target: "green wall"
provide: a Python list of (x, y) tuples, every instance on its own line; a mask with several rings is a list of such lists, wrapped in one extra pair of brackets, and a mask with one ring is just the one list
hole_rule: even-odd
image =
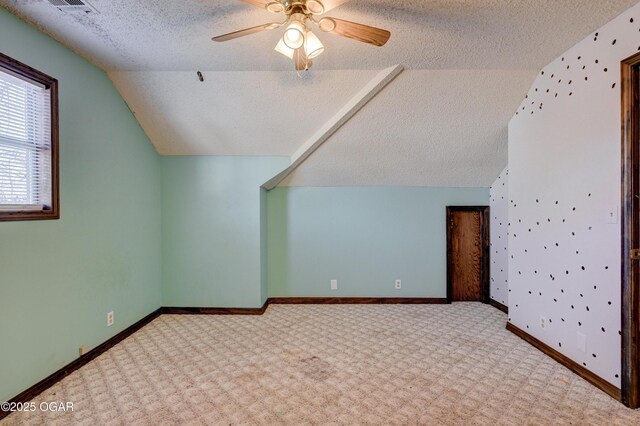
[(266, 195), (259, 186), (279, 172), (289, 164), (289, 157), (165, 157), (161, 159), (162, 169), (163, 301), (165, 306), (232, 307), (260, 307), (266, 298), (266, 265), (263, 261), (266, 251), (266, 232), (261, 232), (261, 223), (266, 223)]
[[(447, 205), (489, 205), (489, 188), (441, 188), (359, 187), (319, 188), (298, 187), (294, 188), (277, 188), (268, 194), (268, 233), (269, 297), (306, 297), (319, 296), (354, 297), (446, 297), (446, 244), (445, 209)], [(330, 290), (330, 279), (338, 279), (338, 291)], [(402, 290), (394, 290), (394, 279), (402, 279)]]
[[(42, 33), (0, 8), (0, 51), (58, 79), (60, 91), (61, 220), (52, 221), (18, 222), (0, 222), (0, 325), (2, 329), (0, 348), (0, 402), (10, 398), (77, 358), (80, 345), (96, 346), (161, 306), (161, 268), (160, 175), (159, 158), (135, 119), (105, 73)], [(115, 326), (106, 327), (106, 313), (113, 310), (115, 314)]]
[[(94, 347), (161, 306), (260, 307), (268, 296), (362, 296), (445, 297), (445, 205), (489, 203), (488, 189), (422, 188), (279, 188), (268, 193), (259, 186), (290, 164), (287, 157), (158, 157), (148, 139), (104, 72), (0, 8), (0, 51), (57, 78), (60, 84), (61, 220), (0, 223), (0, 325), (4, 331), (0, 348), (0, 401), (12, 397), (77, 358), (79, 345)], [(115, 311), (115, 326), (106, 327), (106, 313)], [(329, 291), (329, 280), (339, 279), (339, 291)], [(403, 290), (393, 290), (394, 279), (403, 279)]]

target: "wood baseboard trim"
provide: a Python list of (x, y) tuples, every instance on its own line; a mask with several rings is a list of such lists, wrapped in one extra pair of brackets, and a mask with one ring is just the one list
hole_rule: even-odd
[[(56, 383), (88, 363), (137, 331), (158, 317), (162, 309), (158, 309), (122, 331), (78, 358), (63, 367), (29, 388), (7, 401), (10, 403), (26, 402), (31, 400)], [(0, 420), (9, 415), (11, 412), (0, 409)]]
[(575, 373), (579, 376), (617, 400), (622, 401), (621, 390), (592, 372), (588, 370), (581, 365), (547, 345), (511, 323), (507, 322), (506, 329), (527, 342), (539, 350)]
[(262, 307), (256, 308), (229, 308), (207, 307), (161, 307), (161, 314), (199, 315), (263, 315), (269, 304), (269, 300), (267, 300)]
[(447, 298), (391, 298), (387, 297), (375, 298), (347, 297), (275, 297), (268, 300), (268, 304), (447, 304)]
[(492, 299), (489, 299), (489, 304), (494, 307), (507, 314), (509, 310), (507, 306)]
[[(204, 307), (162, 307), (158, 309), (109, 339), (24, 391), (6, 402), (26, 402), (31, 400), (53, 385), (131, 335), (158, 317), (163, 314), (198, 315), (263, 315), (270, 304), (447, 304), (447, 298), (344, 298), (322, 297), (318, 298), (302, 297), (289, 297), (287, 298), (269, 298), (261, 308), (226, 308)], [(11, 413), (0, 409), (0, 420)]]

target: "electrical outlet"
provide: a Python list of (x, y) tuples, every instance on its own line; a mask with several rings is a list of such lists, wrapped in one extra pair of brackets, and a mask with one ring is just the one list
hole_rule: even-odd
[(395, 289), (401, 289), (401, 281), (400, 279), (396, 279), (395, 282)]
[(577, 334), (576, 345), (577, 349), (583, 352), (586, 352), (587, 348), (587, 339), (586, 335), (578, 332)]
[(112, 326), (114, 323), (114, 312), (112, 311), (107, 314), (107, 326)]
[(332, 279), (330, 283), (331, 287), (331, 290), (337, 290), (338, 288), (338, 283), (336, 279)]
[(85, 355), (88, 351), (88, 347), (85, 345), (81, 345), (79, 349), (79, 354), (80, 356)]
[(547, 320), (546, 318), (541, 316), (540, 319), (540, 328), (545, 329), (547, 325)]

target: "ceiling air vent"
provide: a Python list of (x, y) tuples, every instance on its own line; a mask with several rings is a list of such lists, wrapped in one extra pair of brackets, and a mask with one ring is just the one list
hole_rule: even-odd
[(92, 6), (85, 0), (48, 0), (51, 4), (58, 8), (60, 11), (68, 13), (98, 13), (96, 9)]

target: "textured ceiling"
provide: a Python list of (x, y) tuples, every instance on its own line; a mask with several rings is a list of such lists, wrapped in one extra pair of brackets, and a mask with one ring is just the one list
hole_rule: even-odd
[(204, 82), (200, 82), (194, 72), (111, 72), (111, 77), (160, 154), (165, 155), (272, 155), (289, 156), (348, 101), (377, 72), (369, 70), (315, 71), (312, 79), (300, 79), (292, 72), (253, 72), (203, 71)]
[[(328, 15), (385, 28), (393, 33), (386, 47), (378, 48), (328, 34), (319, 34), (328, 51), (314, 62), (315, 69), (381, 69), (400, 62), (407, 69), (538, 69), (588, 34), (637, 2), (633, 0), (353, 0), (331, 11)], [(290, 61), (272, 51), (282, 30), (267, 31), (225, 43), (215, 43), (210, 40), (212, 36), (276, 20), (277, 16), (236, 0), (88, 0), (100, 13), (87, 15), (64, 14), (45, 0), (0, 0), (7, 7), (107, 70), (287, 70), (291, 68)]]
[[(291, 155), (381, 69), (400, 63), (407, 69), (284, 181), (283, 185), (372, 185), (489, 186), (506, 163), (506, 127), (538, 70), (602, 25), (638, 2), (627, 0), (352, 0), (330, 12), (331, 16), (382, 27), (393, 32), (390, 40), (382, 49), (323, 33), (318, 34), (328, 49), (301, 80), (295, 75), (290, 61), (272, 50), (283, 29), (260, 33), (224, 43), (211, 42), (212, 36), (275, 20), (273, 15), (236, 0), (88, 0), (100, 13), (87, 16), (64, 14), (44, 0), (0, 0), (1, 4), (106, 70), (160, 153), (168, 155)], [(201, 70), (206, 80), (200, 84), (194, 71)]]
[(519, 103), (536, 73), (528, 71), (433, 70), (409, 71), (404, 72), (336, 133), (305, 162), (283, 181), (280, 186), (340, 186), (344, 181), (368, 185), (393, 186), (489, 186), (496, 177), (496, 171), (506, 164), (507, 124), (514, 111), (513, 105)]

